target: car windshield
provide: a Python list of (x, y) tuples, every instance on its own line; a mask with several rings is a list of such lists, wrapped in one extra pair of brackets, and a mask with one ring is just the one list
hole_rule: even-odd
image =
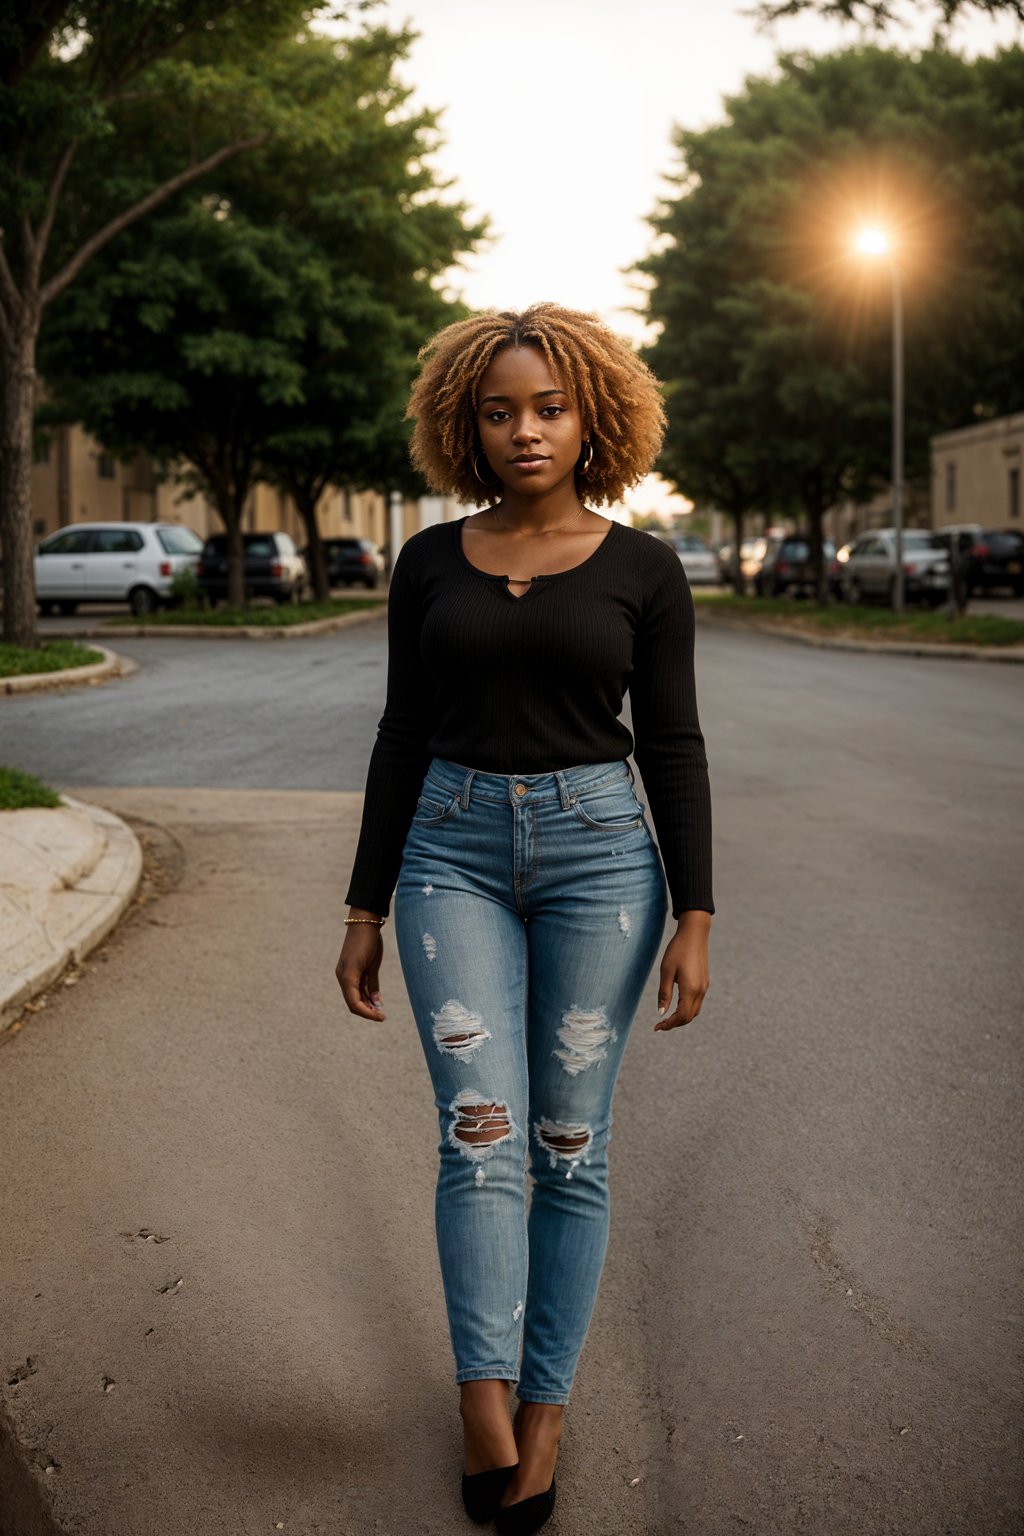
[[(272, 536), (265, 534), (245, 533), (243, 537), (244, 551), (247, 556), (262, 557), (273, 557), (276, 553)], [(227, 552), (227, 537), (221, 533), (207, 538), (204, 547), (204, 552), (224, 556)]]
[(912, 547), (916, 549), (931, 548), (945, 550), (947, 546), (945, 541), (935, 534), (922, 530), (903, 530), (903, 542), (905, 547)]
[(199, 553), (203, 547), (203, 542), (191, 529), (179, 526), (163, 526), (156, 529), (157, 537), (165, 553), (190, 555)]

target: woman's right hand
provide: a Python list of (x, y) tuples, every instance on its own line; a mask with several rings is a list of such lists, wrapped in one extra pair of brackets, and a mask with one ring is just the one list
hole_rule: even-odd
[[(379, 988), (379, 971), (383, 953), (381, 929), (376, 922), (357, 922), (348, 926), (335, 973), (349, 1011), (355, 1015), (376, 1021), (384, 1020), (383, 1003)], [(354, 910), (349, 914), (354, 917), (375, 915)]]

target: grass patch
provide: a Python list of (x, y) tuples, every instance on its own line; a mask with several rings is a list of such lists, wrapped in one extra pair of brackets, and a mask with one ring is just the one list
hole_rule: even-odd
[(174, 608), (143, 616), (118, 616), (105, 621), (110, 625), (143, 625), (154, 628), (181, 626), (227, 627), (284, 627), (369, 609), (375, 610), (383, 606), (380, 600), (351, 598), (290, 605), (269, 605), (237, 610), (221, 607), (214, 609)]
[(98, 663), (103, 660), (102, 654), (91, 647), (66, 639), (55, 638), (43, 641), (38, 649), (26, 648), (0, 642), (0, 677), (12, 677), (52, 672), (68, 668), (81, 667)]
[(39, 807), (53, 808), (61, 804), (60, 796), (48, 786), (30, 774), (8, 767), (0, 766), (0, 810), (10, 810), (22, 808)]
[(731, 616), (761, 620), (838, 638), (910, 640), (938, 644), (986, 646), (1024, 645), (1024, 622), (996, 615), (968, 613), (956, 622), (950, 620), (947, 610), (911, 609), (899, 616), (883, 606), (849, 604), (837, 602), (824, 605), (788, 598), (738, 597), (735, 593), (693, 592), (695, 605)]

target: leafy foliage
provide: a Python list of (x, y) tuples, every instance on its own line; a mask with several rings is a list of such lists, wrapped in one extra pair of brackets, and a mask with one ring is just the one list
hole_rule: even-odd
[(907, 316), (907, 451), (910, 476), (927, 473), (930, 435), (1021, 407), (1024, 373), (1024, 53), (1019, 48), (970, 63), (941, 50), (916, 58), (865, 47), (821, 58), (784, 57), (778, 81), (752, 80), (728, 104), (728, 121), (701, 132), (677, 130), (678, 189), (651, 220), (661, 240), (641, 268), (652, 281), (648, 315), (662, 328), (647, 357), (667, 385), (670, 422), (662, 469), (678, 488), (699, 503), (739, 513), (749, 508), (804, 512), (813, 532), (824, 512), (843, 496), (864, 497), (888, 483), (890, 463), (891, 284), (885, 263), (871, 267), (852, 253), (854, 235), (865, 224), (885, 224), (894, 242)]
[(461, 206), (444, 201), (425, 162), (436, 132), (432, 115), (405, 111), (407, 92), (394, 81), (393, 67), (408, 47), (409, 36), (372, 29), (342, 45), (307, 36), (276, 51), (278, 88), (314, 128), (300, 152), (286, 135), (233, 162), (122, 236), (56, 305), (41, 348), (41, 366), (52, 394), (43, 419), (79, 419), (112, 450), (126, 456), (141, 448), (214, 501), (229, 531), (237, 528), (252, 481), (267, 478), (294, 495), (315, 537), (315, 506), (327, 483), (400, 487), (409, 480), (401, 415), (418, 348), (427, 333), (457, 313), (433, 283), (481, 232), (466, 226)]
[[(857, 23), (870, 30), (880, 31), (899, 26), (904, 20), (905, 7), (896, 0), (768, 0), (754, 8), (754, 13), (764, 25), (811, 11), (828, 18)], [(937, 35), (945, 35), (957, 19), (968, 13), (977, 12), (990, 17), (1009, 15), (1024, 21), (1024, 0), (933, 0)], [(915, 5), (913, 9), (918, 12), (922, 7)]]

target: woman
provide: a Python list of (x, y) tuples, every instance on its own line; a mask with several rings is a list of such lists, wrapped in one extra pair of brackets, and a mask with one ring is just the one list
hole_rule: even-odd
[[(538, 1530), (552, 1512), (562, 1418), (595, 1299), (608, 1233), (607, 1151), (614, 1083), (635, 1011), (663, 938), (667, 877), (676, 928), (661, 958), (658, 1031), (691, 1022), (707, 992), (711, 901), (710, 794), (693, 678), (694, 604), (678, 557), (665, 543), (596, 515), (583, 501), (614, 501), (651, 468), (665, 421), (656, 381), (630, 348), (593, 317), (548, 303), (517, 313), (490, 313), (446, 327), (423, 351), (424, 366), (411, 398), (413, 461), (437, 490), (487, 509), (416, 533), (396, 560), (390, 591), (388, 699), (371, 759), (338, 976), (350, 1012), (380, 1021), (381, 932), (394, 888), (398, 953), (434, 1087), (442, 1134), (435, 1220), (464, 1430), (463, 1498), (470, 1515), (508, 1535)], [(629, 751), (633, 749), (651, 802), (664, 868), (632, 786)], [(628, 686), (636, 742), (618, 717)], [(527, 1221), (523, 1158), (534, 1180)], [(510, 1384), (518, 1381), (518, 1411), (510, 1420)]]

